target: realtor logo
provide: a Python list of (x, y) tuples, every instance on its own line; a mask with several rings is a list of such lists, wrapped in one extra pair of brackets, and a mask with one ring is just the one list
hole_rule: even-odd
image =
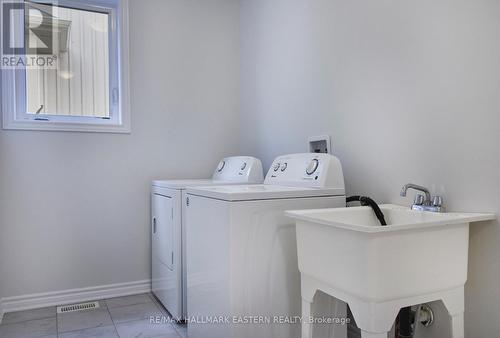
[(33, 55), (53, 55), (54, 43), (54, 25), (53, 6), (49, 4), (40, 4), (27, 1), (22, 2), (3, 2), (2, 11), (2, 55), (20, 56)]

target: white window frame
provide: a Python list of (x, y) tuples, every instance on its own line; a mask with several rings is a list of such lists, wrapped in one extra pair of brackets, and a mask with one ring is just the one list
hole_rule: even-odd
[[(92, 132), (131, 133), (130, 117), (129, 58), (128, 0), (44, 0), (38, 2), (45, 3), (52, 2), (56, 5), (79, 9), (96, 11), (110, 14), (109, 41), (109, 106), (110, 118), (79, 116), (68, 116), (44, 114), (40, 115), (28, 114), (26, 107), (27, 102), (26, 91), (26, 75), (24, 69), (16, 69), (10, 68), (1, 70), (1, 89), (3, 124), (3, 129)], [(24, 22), (20, 26), (24, 31)], [(0, 0), (0, 5), (5, 0)]]

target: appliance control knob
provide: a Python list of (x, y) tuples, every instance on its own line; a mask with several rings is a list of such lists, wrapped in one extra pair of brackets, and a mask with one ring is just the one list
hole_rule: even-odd
[(225, 161), (221, 161), (218, 166), (217, 169), (218, 172), (221, 172), (225, 166)]
[(241, 170), (245, 170), (246, 166), (247, 168), (247, 164), (248, 163), (244, 162), (241, 167)]
[(315, 173), (318, 168), (319, 164), (319, 160), (317, 159), (313, 159), (309, 164), (306, 169), (306, 173), (307, 175), (311, 175)]
[(287, 168), (288, 164), (286, 162), (282, 164), (281, 167), (281, 171), (284, 172)]
[(281, 165), (280, 163), (276, 163), (273, 165), (273, 169), (276, 173), (278, 171)]

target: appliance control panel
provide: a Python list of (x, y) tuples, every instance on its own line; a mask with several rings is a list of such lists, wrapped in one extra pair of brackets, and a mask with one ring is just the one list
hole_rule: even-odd
[(219, 181), (241, 183), (262, 183), (264, 179), (263, 176), (263, 169), (261, 161), (256, 158), (248, 156), (236, 156), (234, 157), (228, 157), (221, 160), (217, 166), (212, 177), (213, 181)]
[(280, 156), (274, 160), (266, 176), (264, 184), (273, 184), (289, 186), (302, 186), (322, 188), (335, 188), (344, 189), (344, 178), (341, 163), (336, 157), (329, 154), (311, 153), (304, 153), (302, 154), (295, 154)]

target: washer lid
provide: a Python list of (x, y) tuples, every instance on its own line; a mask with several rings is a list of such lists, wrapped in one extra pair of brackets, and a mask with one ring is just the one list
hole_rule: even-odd
[(315, 197), (336, 196), (341, 196), (345, 194), (344, 189), (333, 188), (329, 189), (324, 189), (301, 187), (295, 187), (274, 185), (262, 184), (256, 185), (237, 185), (196, 187), (187, 188), (187, 193), (193, 195), (227, 201), (242, 201), (261, 200), (274, 199), (297, 198)]

